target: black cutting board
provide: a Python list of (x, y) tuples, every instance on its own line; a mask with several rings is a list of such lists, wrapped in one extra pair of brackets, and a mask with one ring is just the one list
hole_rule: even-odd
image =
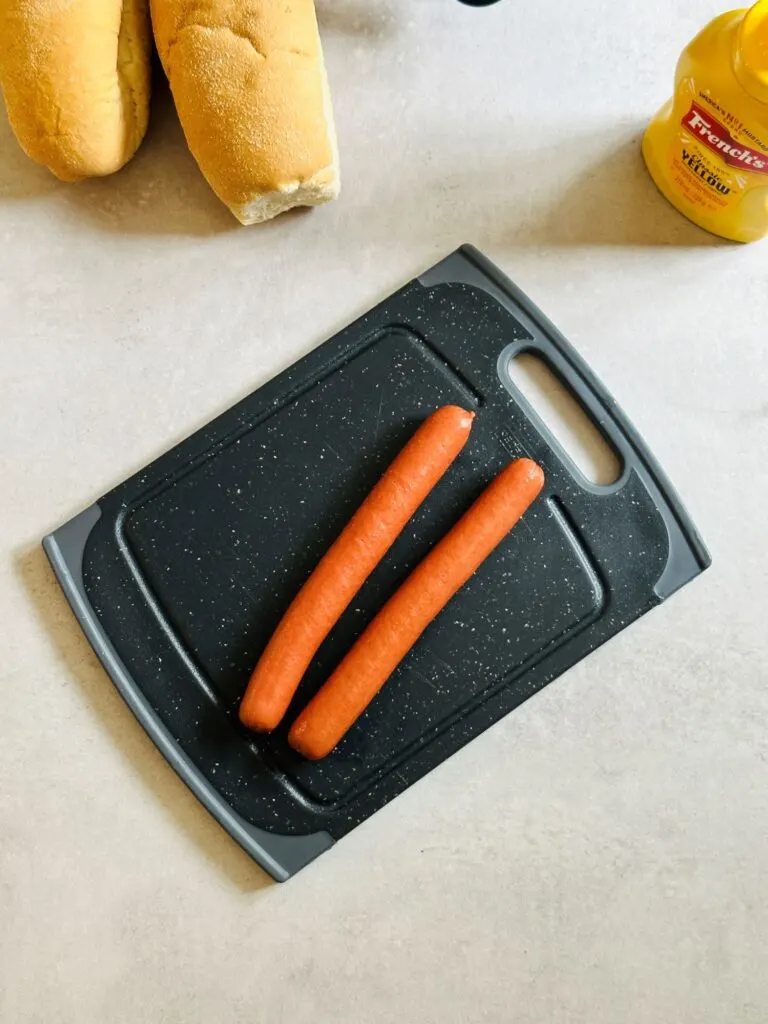
[[(285, 879), (479, 733), (706, 568), (710, 558), (674, 492), (635, 431), (584, 363), (531, 302), (476, 250), (465, 246), (45, 539), (46, 551), (86, 634), (129, 705), (181, 777), (242, 846), (277, 879)], [(448, 402), (477, 411), (470, 442), (365, 586), (321, 649), (299, 690), (286, 726), (327, 676), (389, 595), (504, 465), (523, 454), (542, 464), (548, 480), (540, 500), (425, 634), (337, 750), (322, 762), (308, 763), (289, 750), (283, 728), (271, 737), (253, 736), (238, 723), (236, 711), (251, 670), (280, 617), (315, 564), (396, 453), (430, 412)], [(507, 362), (522, 351), (535, 351), (578, 397), (622, 460), (621, 477), (610, 487), (593, 487), (578, 472), (510, 380)]]

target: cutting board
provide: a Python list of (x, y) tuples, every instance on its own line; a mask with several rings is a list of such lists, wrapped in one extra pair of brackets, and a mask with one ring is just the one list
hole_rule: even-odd
[[(578, 355), (536, 307), (480, 253), (466, 245), (44, 539), (45, 550), (86, 635), (126, 702), (179, 775), (244, 849), (276, 879), (285, 880), (397, 795), (583, 657), (697, 576), (709, 565), (709, 555), (665, 476), (623, 413)], [(426, 416), (443, 404), (459, 404), (477, 413), (469, 443), (334, 629), (308, 671), (282, 729), (270, 736), (255, 736), (240, 725), (236, 712), (251, 670), (291, 599), (381, 473)], [(545, 491), (520, 524), (434, 622), (338, 748), (322, 762), (306, 762), (286, 744), (287, 727), (396, 587), (503, 466), (520, 455), (535, 459), (546, 471)], [(578, 399), (620, 459), (619, 478), (599, 487), (584, 477), (513, 382), (509, 362), (523, 351), (537, 354)]]

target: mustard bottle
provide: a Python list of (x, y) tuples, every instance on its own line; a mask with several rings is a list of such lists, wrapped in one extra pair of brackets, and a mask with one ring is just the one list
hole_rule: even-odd
[(751, 8), (728, 12), (713, 20), (683, 52), (677, 66), (675, 94), (651, 122), (643, 141), (643, 156), (655, 183), (667, 199), (689, 219), (714, 234), (742, 243), (757, 240), (768, 234), (768, 0), (760, 0)]

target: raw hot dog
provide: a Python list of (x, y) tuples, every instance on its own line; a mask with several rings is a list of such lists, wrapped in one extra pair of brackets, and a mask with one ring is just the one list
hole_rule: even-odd
[(241, 722), (254, 730), (271, 731), (279, 724), (310, 662), (334, 625), (421, 504), (459, 454), (469, 437), (474, 414), (455, 406), (446, 406), (439, 409), (424, 422), (397, 456), (318, 565), (288, 609), (263, 653), (252, 675), (239, 711)]
[(320, 759), (332, 750), (362, 713), (427, 627), (504, 538), (539, 494), (544, 482), (543, 471), (534, 461), (522, 459), (513, 463), (500, 473), (459, 521), (431, 551), (384, 606), (293, 725), (288, 736), (291, 746), (309, 759)]

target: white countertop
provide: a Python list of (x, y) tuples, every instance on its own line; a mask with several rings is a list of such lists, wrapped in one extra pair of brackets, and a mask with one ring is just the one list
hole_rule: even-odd
[[(768, 1016), (768, 578), (766, 563), (768, 484), (768, 242), (750, 247), (723, 245), (683, 220), (655, 191), (638, 156), (641, 130), (669, 93), (679, 49), (719, 8), (712, 0), (651, 0), (514, 3), (474, 11), (450, 0), (324, 0), (321, 14), (340, 137), (345, 191), (334, 206), (245, 230), (216, 202), (187, 153), (164, 87), (158, 87), (150, 136), (131, 166), (111, 180), (66, 187), (23, 157), (0, 114), (0, 409), (2, 696), (0, 723), (0, 1020), (5, 1024), (236, 1024), (460, 1024), (764, 1024)], [(479, 738), (284, 886), (271, 883), (195, 801), (135, 723), (80, 634), (39, 548), (41, 536), (465, 240), (478, 245), (539, 303), (594, 367), (637, 425), (675, 483), (714, 555), (713, 569)]]

